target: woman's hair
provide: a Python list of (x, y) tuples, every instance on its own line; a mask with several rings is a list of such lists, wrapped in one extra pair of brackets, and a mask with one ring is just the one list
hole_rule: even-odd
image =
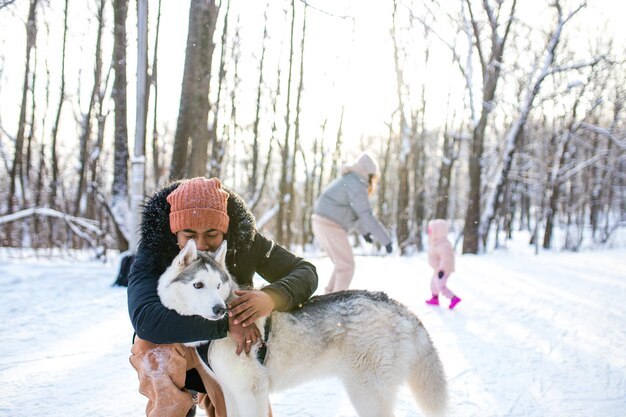
[(371, 196), (374, 190), (374, 185), (377, 178), (378, 177), (374, 174), (369, 174), (368, 177), (368, 195)]

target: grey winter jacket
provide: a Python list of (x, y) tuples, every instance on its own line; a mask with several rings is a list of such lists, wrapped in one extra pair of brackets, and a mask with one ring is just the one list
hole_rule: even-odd
[(314, 207), (314, 213), (335, 222), (348, 232), (354, 228), (361, 234), (371, 233), (384, 247), (391, 242), (390, 234), (374, 215), (369, 200), (368, 191), (368, 179), (354, 172), (348, 172), (336, 179), (322, 192)]

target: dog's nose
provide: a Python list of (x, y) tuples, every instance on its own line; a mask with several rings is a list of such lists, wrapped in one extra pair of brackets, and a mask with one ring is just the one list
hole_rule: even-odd
[(213, 308), (213, 312), (215, 315), (220, 317), (226, 314), (227, 310), (225, 306), (221, 305), (215, 305)]

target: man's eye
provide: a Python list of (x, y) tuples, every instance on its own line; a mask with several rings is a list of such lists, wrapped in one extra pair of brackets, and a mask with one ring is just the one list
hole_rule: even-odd
[(201, 282), (197, 282), (193, 284), (194, 288), (199, 289), (203, 288), (204, 286), (205, 285)]

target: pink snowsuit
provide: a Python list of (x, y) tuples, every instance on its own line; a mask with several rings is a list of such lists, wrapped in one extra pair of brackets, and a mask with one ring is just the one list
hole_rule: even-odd
[[(431, 290), (434, 297), (441, 293), (448, 298), (452, 299), (454, 295), (447, 287), (447, 281), (451, 273), (455, 271), (455, 257), (452, 245), (447, 238), (448, 229), (447, 222), (441, 219), (428, 221), (428, 239), (429, 243), (428, 252), (428, 261), (434, 272), (431, 281)], [(443, 278), (438, 277), (439, 271), (443, 271)]]

